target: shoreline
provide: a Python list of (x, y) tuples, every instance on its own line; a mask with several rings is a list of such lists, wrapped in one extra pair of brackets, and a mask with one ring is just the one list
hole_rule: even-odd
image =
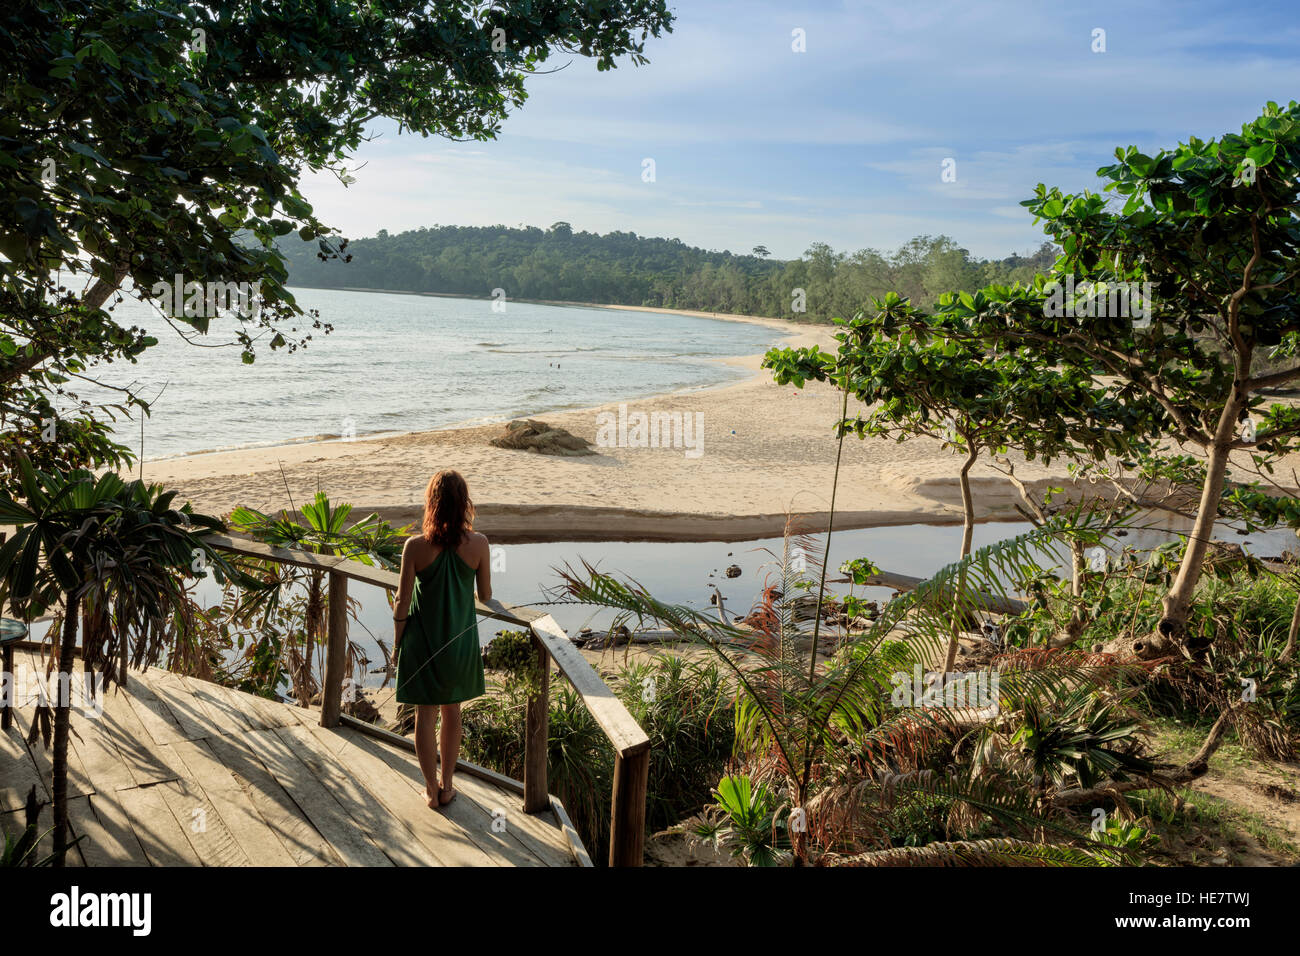
[[(734, 313), (717, 313), (689, 310), (619, 304), (602, 304), (561, 300), (545, 300), (521, 298), (509, 298), (510, 302), (580, 308), (627, 311), (635, 311), (742, 322), (782, 328), (789, 325), (799, 326), (803, 324), (773, 317), (751, 316)], [(482, 297), (452, 293), (441, 293), (355, 287), (319, 287), (289, 283), (288, 288), (371, 293), (492, 301), (490, 297)], [(809, 322), (808, 327), (833, 328), (829, 325), (815, 325)]]
[[(247, 444), (183, 452), (144, 460), (145, 466), (186, 460), (208, 456), (348, 441), (369, 441), (498, 425), (518, 418), (487, 419), (478, 417), (423, 431), (389, 430), (357, 434), (353, 440), (338, 435), (320, 434), (258, 444)], [(728, 313), (710, 313), (687, 310), (541, 300), (515, 299), (510, 301), (544, 305), (666, 314), (764, 326), (783, 333), (779, 345), (787, 345), (799, 339), (802, 328), (834, 329), (828, 325), (803, 325), (785, 320)], [(718, 364), (749, 369), (750, 374), (745, 379), (690, 386), (667, 392), (649, 393), (595, 406), (564, 407), (530, 412), (525, 418), (580, 412), (594, 412), (622, 402), (651, 402), (659, 399), (723, 389), (741, 384), (759, 373), (762, 354), (752, 355), (719, 356), (711, 360)], [(345, 287), (326, 289), (321, 287), (297, 286), (325, 291), (342, 291), (453, 298), (475, 298), (459, 295)]]
[[(721, 357), (716, 361), (752, 373), (742, 380), (637, 398), (623, 398), (597, 406), (530, 414), (594, 443), (599, 415), (626, 407), (693, 416), (702, 424), (699, 456), (688, 459), (680, 448), (599, 447), (591, 457), (553, 457), (495, 448), (487, 442), (502, 432), (502, 423), (453, 425), (433, 430), (311, 440), (206, 452), (145, 461), (145, 479), (176, 489), (200, 511), (224, 516), (237, 504), (270, 513), (309, 501), (319, 489), (334, 503), (350, 503), (356, 518), (374, 512), (398, 526), (419, 522), (427, 477), (441, 468), (455, 468), (466, 475), (478, 511), (477, 528), (501, 544), (549, 541), (740, 541), (782, 535), (790, 513), (809, 531), (825, 530), (836, 447), (832, 428), (839, 415), (838, 392), (831, 386), (810, 381), (802, 390), (778, 386), (761, 371), (762, 354)], [(849, 438), (845, 443), (835, 527), (842, 530), (910, 524), (961, 524), (958, 458), (935, 440), (917, 437), (904, 442)], [(762, 325), (779, 333), (775, 347), (819, 346), (834, 349), (836, 325), (803, 325), (772, 318), (665, 309), (577, 304), (594, 308), (662, 313)], [(979, 521), (1019, 521), (1018, 494), (1010, 482), (987, 466), (977, 465), (972, 474)], [(1061, 482), (1064, 477), (1032, 463), (1017, 462), (1017, 474), (1032, 487)]]

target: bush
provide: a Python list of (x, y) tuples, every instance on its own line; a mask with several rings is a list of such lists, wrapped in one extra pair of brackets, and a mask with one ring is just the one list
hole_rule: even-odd
[[(1229, 706), (1243, 701), (1244, 692), (1254, 693), (1255, 700), (1234, 714), (1233, 725), (1242, 743), (1253, 755), (1269, 759), (1294, 759), (1300, 737), (1300, 677), (1294, 664), (1282, 664), (1281, 659), (1298, 595), (1290, 581), (1248, 564), (1231, 569), (1219, 568), (1201, 579), (1187, 625), (1187, 646), (1196, 650), (1191, 659), (1179, 657), (1159, 665), (1143, 683), (1137, 702), (1147, 714), (1194, 723), (1211, 722)], [(1159, 624), (1168, 570), (1157, 551), (1152, 562), (1089, 578), (1081, 601), (1073, 599), (1061, 588), (1005, 628), (1023, 646), (1038, 645), (1074, 613), (1082, 613), (1088, 622), (1081, 646), (1149, 633)]]
[[(647, 825), (651, 832), (666, 828), (694, 813), (710, 799), (711, 788), (725, 772), (733, 741), (734, 717), (731, 695), (716, 664), (695, 664), (667, 654), (648, 664), (634, 664), (620, 669), (612, 679), (614, 689), (652, 741), (647, 798)], [(608, 858), (614, 752), (577, 692), (561, 679), (551, 681), (549, 709), (548, 766), (550, 791), (559, 797), (595, 862)], [(523, 775), (525, 716), (529, 691), (527, 682), (509, 676), (494, 683), (493, 691), (463, 708), (465, 758), (520, 780)], [(497, 652), (507, 661), (516, 642), (507, 640)]]

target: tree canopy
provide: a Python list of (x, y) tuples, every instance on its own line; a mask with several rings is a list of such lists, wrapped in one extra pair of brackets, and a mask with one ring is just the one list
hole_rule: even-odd
[(1047, 243), (1031, 256), (1012, 255), (999, 260), (979, 260), (948, 237), (917, 236), (892, 253), (866, 249), (850, 254), (836, 252), (826, 243), (814, 243), (801, 258), (785, 261), (768, 258), (768, 250), (760, 244), (749, 254), (702, 249), (673, 238), (644, 237), (624, 230), (601, 234), (574, 230), (568, 222), (555, 222), (548, 229), (441, 225), (353, 240), (347, 245), (348, 262), (320, 260), (313, 245), (285, 239), (291, 284), (327, 288), (345, 287), (486, 297), (498, 287), (510, 298), (630, 305), (784, 317), (798, 321), (829, 322), (833, 316), (852, 314), (871, 298), (895, 289), (919, 304), (931, 304), (953, 287), (970, 291), (993, 282), (1027, 281), (1051, 266), (1058, 250)]
[[(1132, 147), (1116, 150), (1117, 162), (1098, 171), (1112, 197), (1088, 191), (1069, 196), (1041, 184), (1026, 204), (1063, 251), (1050, 274), (1028, 283), (943, 295), (934, 314), (879, 305), (883, 331), (897, 343), (904, 329), (984, 350), (1029, 350), (1044, 367), (1077, 369), (1096, 377), (1107, 403), (1130, 410), (1127, 435), (1150, 435), (1201, 449), (1206, 464), (1198, 509), (1177, 576), (1165, 599), (1161, 637), (1179, 640), (1221, 507), (1232, 452), (1248, 452), (1261, 469), (1293, 446), (1300, 429), (1300, 411), (1288, 403), (1268, 402), (1260, 390), (1300, 381), (1300, 104), (1271, 104), (1239, 134), (1208, 141), (1196, 139), (1151, 157)], [(1092, 412), (1063, 404), (1044, 419), (1044, 430), (1065, 419), (1085, 426)], [(1134, 290), (1151, 289), (1151, 300), (1134, 309)]]
[[(623, 59), (642, 64), (646, 40), (672, 27), (665, 0), (593, 0), (566, 4), (427, 2), (423, 0), (238, 0), (212, 5), (134, 0), (24, 0), (0, 12), (0, 55), (7, 67), (0, 92), (0, 415), (9, 427), (33, 428), (49, 409), (49, 395), (99, 362), (131, 360), (156, 342), (144, 329), (119, 325), (104, 307), (128, 283), (148, 295), (157, 283), (246, 283), (256, 289), (256, 309), (241, 315), (234, 334), (247, 362), (259, 348), (304, 345), (321, 325), (304, 316), (284, 284), (287, 272), (277, 240), (294, 233), (326, 258), (339, 251), (298, 186), (306, 169), (347, 176), (347, 162), (376, 118), (394, 119), (405, 132), (490, 140), (508, 111), (526, 99), (525, 79), (558, 50), (591, 57), (604, 70)], [(207, 333), (211, 312), (171, 305), (172, 322), (184, 335)], [(58, 442), (77, 444), (97, 437), (61, 429)], [(101, 437), (83, 458), (115, 454)]]

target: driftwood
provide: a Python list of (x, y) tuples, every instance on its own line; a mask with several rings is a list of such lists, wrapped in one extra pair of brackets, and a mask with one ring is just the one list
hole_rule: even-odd
[[(929, 579), (892, 572), (884, 571), (868, 576), (862, 583), (867, 586), (877, 586), (886, 587), (898, 592), (913, 590)], [(975, 595), (975, 602), (985, 611), (1002, 614), (1019, 614), (1029, 606), (1028, 601), (980, 592)], [(837, 578), (827, 582), (835, 584), (852, 584), (856, 582), (849, 578)]]
[(629, 643), (643, 645), (682, 643), (691, 643), (695, 638), (665, 629), (654, 629), (625, 633), (617, 631), (612, 635), (606, 630), (595, 630), (588, 633), (580, 633), (571, 639), (573, 643), (587, 650), (606, 650), (625, 646)]
[(553, 426), (541, 421), (528, 419), (512, 421), (506, 424), (503, 434), (490, 440), (489, 444), (503, 449), (527, 451), (546, 455), (565, 456), (583, 456), (596, 455), (591, 442), (570, 433), (565, 429)]

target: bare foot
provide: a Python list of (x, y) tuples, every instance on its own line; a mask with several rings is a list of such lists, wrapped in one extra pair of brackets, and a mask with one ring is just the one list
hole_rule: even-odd
[(426, 787), (422, 794), (429, 808), (436, 809), (439, 805), (438, 798), (431, 796), (427, 787)]
[(438, 801), (440, 806), (447, 806), (455, 797), (457, 793), (454, 786), (450, 788), (440, 789)]

